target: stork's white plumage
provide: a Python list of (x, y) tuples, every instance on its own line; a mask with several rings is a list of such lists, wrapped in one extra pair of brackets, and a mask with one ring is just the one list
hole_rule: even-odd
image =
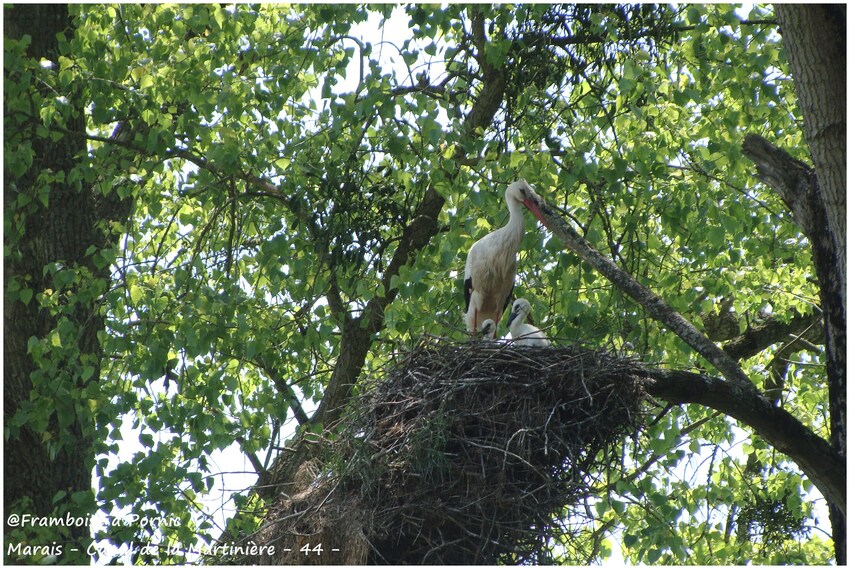
[(490, 341), (495, 340), (496, 336), (496, 326), (495, 322), (491, 319), (487, 319), (482, 323), (481, 330), (483, 339)]
[(529, 323), (526, 323), (526, 319), (530, 317), (531, 307), (529, 302), (525, 299), (517, 299), (513, 304), (512, 310), (508, 321), (508, 325), (513, 343), (516, 345), (537, 346), (549, 346), (550, 342), (539, 328)]
[(474, 333), (480, 329), (479, 323), (483, 324), (485, 320), (491, 319), (497, 328), (502, 314), (510, 301), (516, 269), (516, 254), (524, 235), (524, 221), (522, 213), (522, 206), (527, 207), (542, 222), (546, 223), (540, 210), (540, 199), (526, 181), (520, 180), (509, 185), (505, 193), (505, 200), (510, 214), (508, 222), (504, 226), (475, 242), (470, 249), (467, 256), (464, 281), (465, 307), (465, 320), (468, 332)]

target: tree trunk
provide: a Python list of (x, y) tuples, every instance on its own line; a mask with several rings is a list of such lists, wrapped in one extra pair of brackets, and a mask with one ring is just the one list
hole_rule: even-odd
[(795, 87), (804, 121), (805, 133), (821, 191), (821, 196), (838, 256), (837, 270), (840, 276), (839, 292), (844, 303), (844, 293), (846, 253), (846, 227), (845, 222), (846, 198), (846, 5), (777, 4), (775, 8), (794, 81)]
[[(842, 457), (846, 456), (846, 223), (846, 7), (842, 5), (803, 5), (781, 4), (775, 6), (804, 122), (806, 138), (814, 166), (814, 174), (801, 186), (789, 186), (786, 180), (775, 177), (771, 184), (782, 197), (811, 242), (820, 286), (826, 337), (830, 416), (830, 443)], [(837, 564), (846, 564), (846, 521), (844, 505), (829, 504)], [(765, 176), (764, 168), (760, 166), (760, 175)], [(806, 176), (794, 177), (803, 180)]]
[[(81, 440), (78, 452), (60, 452), (52, 461), (43, 440), (43, 434), (24, 426), (17, 437), (12, 437), (5, 441), (4, 506), (8, 513), (15, 502), (26, 497), (32, 500), (33, 515), (46, 516), (53, 511), (52, 497), (59, 491), (74, 492), (91, 488), (91, 444)], [(31, 216), (27, 221), (19, 258), (4, 258), (4, 285), (8, 285), (9, 277), (31, 277), (30, 288), (37, 292), (47, 287), (41, 279), (43, 267), (52, 260), (72, 260), (82, 255), (71, 252), (76, 214), (86, 211), (82, 195), (54, 185), (49, 198), (51, 207), (42, 209), (39, 216)], [(6, 424), (30, 398), (32, 387), (30, 376), (36, 367), (26, 347), (30, 337), (44, 338), (57, 324), (40, 309), (35, 298), (25, 305), (22, 301), (12, 302), (4, 297), (4, 416)], [(16, 40), (27, 34), (34, 38), (29, 50), (30, 57), (58, 60), (57, 34), (67, 31), (71, 23), (66, 5), (31, 5), (5, 8), (6, 37)], [(32, 166), (22, 179), (15, 181), (4, 171), (4, 211), (9, 212), (19, 193), (25, 193), (35, 185), (40, 169), (49, 168), (55, 171), (68, 171), (73, 166), (74, 156), (85, 149), (83, 141), (65, 138), (55, 142), (45, 139), (34, 140), (35, 157)], [(81, 434), (81, 426), (76, 424), (71, 427), (77, 437)], [(77, 528), (80, 539), (87, 532), (87, 528)]]
[[(90, 247), (102, 248), (114, 245), (114, 238), (97, 227), (107, 211), (110, 219), (127, 218), (130, 203), (115, 196), (104, 197), (84, 184), (75, 186), (68, 177), (87, 150), (83, 137), (65, 137), (55, 140), (28, 131), (18, 123), (5, 133), (32, 143), (33, 163), (22, 176), (4, 169), (4, 213), (7, 229), (4, 240), (4, 412), (7, 435), (5, 440), (4, 505), (7, 515), (17, 502), (19, 513), (48, 517), (62, 511), (84, 520), (95, 512), (92, 484), (94, 421), (83, 398), (76, 397), (83, 385), (99, 379), (101, 351), (97, 335), (105, 327), (96, 307), (97, 299), (83, 301), (75, 295), (95, 279), (107, 279), (108, 271), (93, 265)], [(4, 7), (6, 39), (32, 38), (27, 55), (37, 61), (42, 58), (59, 62), (59, 33), (71, 39), (73, 22), (66, 4), (34, 4)], [(66, 536), (57, 528), (55, 548), (62, 547), (58, 562), (88, 563), (87, 547), (91, 541), (88, 524), (70, 525)], [(61, 331), (62, 345), (46, 354), (53, 365), (47, 369), (35, 362), (29, 344), (31, 339), (43, 339)], [(65, 126), (74, 132), (85, 132), (84, 102), (73, 92), (63, 94), (74, 111)], [(44, 172), (65, 173), (64, 181), (51, 181), (46, 204), (33, 198), (27, 207), (18, 206), (20, 196), (34, 197), (44, 182), (38, 176)], [(48, 289), (67, 293), (68, 303), (60, 308), (61, 317), (40, 306), (37, 295)], [(67, 284), (53, 280), (60, 272), (46, 270), (51, 264), (92, 276)], [(9, 282), (15, 278), (34, 293), (26, 301), (9, 297)], [(33, 427), (32, 415), (52, 409), (45, 427)], [(7, 70), (6, 82), (24, 80), (18, 69)], [(93, 373), (80, 374), (82, 367), (94, 368)], [(53, 501), (59, 491), (67, 494), (60, 500)], [(4, 525), (7, 542), (11, 528)], [(21, 88), (42, 89), (38, 84)], [(38, 121), (38, 109), (31, 109)]]

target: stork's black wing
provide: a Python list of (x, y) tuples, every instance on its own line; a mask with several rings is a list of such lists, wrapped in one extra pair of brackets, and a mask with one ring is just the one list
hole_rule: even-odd
[(468, 312), (472, 289), (472, 281), (471, 277), (465, 279), (464, 283), (465, 313)]
[(511, 304), (511, 300), (513, 295), (513, 293), (515, 286), (515, 282), (512, 286), (510, 293), (508, 294), (503, 305), (502, 309), (500, 313), (500, 317), (504, 312), (507, 307)]

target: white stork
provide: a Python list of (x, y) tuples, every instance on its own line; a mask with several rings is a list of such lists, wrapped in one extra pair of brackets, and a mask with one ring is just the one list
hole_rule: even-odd
[(525, 322), (527, 317), (530, 320), (531, 307), (529, 302), (525, 299), (520, 298), (515, 301), (508, 321), (508, 325), (513, 343), (516, 345), (535, 346), (548, 346), (551, 344), (542, 331), (534, 325)]
[[(470, 249), (467, 256), (464, 281), (465, 309), (465, 320), (468, 332), (474, 333), (480, 330), (479, 323), (483, 324), (487, 319), (491, 319), (497, 327), (502, 314), (508, 305), (513, 288), (516, 266), (516, 254), (524, 235), (524, 222), (521, 205), (527, 207), (539, 220), (545, 224), (540, 208), (540, 198), (525, 180), (519, 180), (509, 185), (505, 193), (505, 200), (510, 214), (508, 222), (504, 226), (475, 242)], [(497, 331), (494, 327), (493, 338)]]
[(484, 340), (490, 341), (495, 340), (496, 336), (496, 325), (493, 320), (488, 318), (482, 323), (481, 330), (482, 335)]

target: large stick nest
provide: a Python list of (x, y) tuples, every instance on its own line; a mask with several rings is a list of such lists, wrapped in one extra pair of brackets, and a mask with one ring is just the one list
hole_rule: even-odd
[[(291, 495), (281, 496), (255, 541), (278, 544), (276, 553), (259, 561), (285, 563), (451, 564), (542, 563), (552, 560), (552, 531), (567, 509), (591, 495), (591, 485), (618, 459), (613, 449), (638, 428), (645, 375), (637, 363), (603, 352), (573, 346), (533, 348), (487, 342), (455, 343), (429, 337), (391, 366), (386, 376), (366, 384), (353, 405), (344, 430), (329, 446), (323, 463), (311, 462), (298, 474), (304, 478)], [(305, 554), (300, 548), (306, 543), (323, 544), (322, 556)]]

